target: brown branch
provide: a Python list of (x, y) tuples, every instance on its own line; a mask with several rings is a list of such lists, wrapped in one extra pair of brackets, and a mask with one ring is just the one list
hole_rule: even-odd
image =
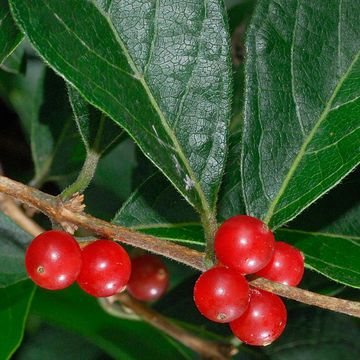
[(165, 332), (206, 359), (212, 359), (227, 360), (237, 353), (237, 349), (233, 345), (214, 342), (199, 338), (173, 323), (166, 318), (140, 302), (134, 299), (125, 293), (121, 293), (114, 296), (115, 299), (130, 309), (141, 318), (156, 328)]
[(4, 194), (0, 194), (0, 210), (8, 216), (13, 219), (15, 223), (16, 223), (23, 229), (27, 232), (34, 236), (38, 235), (44, 231), (40, 226), (26, 215), (19, 207), (12, 198)]
[[(123, 227), (109, 223), (91, 216), (84, 213), (76, 213), (66, 209), (60, 200), (56, 197), (44, 193), (36, 189), (32, 188), (10, 179), (0, 176), (0, 191), (14, 197), (19, 200), (38, 209), (59, 223), (66, 221), (89, 230), (96, 234), (107, 238), (114, 239), (145, 250), (165, 256), (190, 266), (201, 271), (205, 271), (204, 256), (202, 252), (197, 251), (148, 235), (133, 231)], [(317, 294), (312, 292), (272, 282), (268, 280), (260, 278), (254, 280), (250, 280), (250, 284), (257, 287), (274, 293), (284, 297), (308, 304), (354, 316), (360, 317), (360, 303)]]

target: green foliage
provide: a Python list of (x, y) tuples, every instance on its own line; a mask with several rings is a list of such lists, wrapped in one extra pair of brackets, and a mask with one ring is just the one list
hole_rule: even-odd
[(23, 336), (24, 327), (34, 290), (34, 286), (27, 278), (24, 265), (24, 248), (31, 238), (29, 235), (22, 230), (6, 216), (0, 213), (0, 326), (1, 331), (0, 354), (0, 359), (9, 359), (20, 344)]
[(0, 5), (0, 65), (4, 60), (15, 48), (19, 44), (23, 37), (23, 36), (18, 29), (11, 15), (8, 4), (8, 0), (1, 0)]
[(290, 220), (336, 184), (360, 162), (359, 118), (360, 114), (359, 85), (359, 66), (360, 28), (358, 24), (358, 5), (351, 1), (333, 0), (329, 2), (285, 0), (279, 1), (266, 0), (260, 2), (251, 24), (247, 39), (247, 51), (245, 109), (242, 162), (242, 171), (244, 198), (248, 213), (265, 220), (274, 229)]
[[(230, 110), (230, 71), (228, 41), (223, 16), (223, 10), (218, 0), (207, 1), (205, 5), (199, 2), (179, 2), (175, 8), (158, 2), (151, 7), (142, 7), (140, 1), (113, 2), (109, 4), (81, 1), (66, 4), (55, 1), (32, 0), (25, 2), (12, 0), (13, 15), (34, 46), (46, 60), (72, 84), (91, 103), (97, 106), (127, 130), (145, 153), (166, 175), (190, 203), (202, 213), (209, 214), (215, 206), (217, 193), (223, 170), (226, 151), (226, 131)], [(136, 34), (132, 29), (140, 23), (142, 30)]]

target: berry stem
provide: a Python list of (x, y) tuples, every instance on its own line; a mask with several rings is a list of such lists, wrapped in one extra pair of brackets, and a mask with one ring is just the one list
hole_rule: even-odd
[(81, 170), (75, 182), (65, 189), (60, 195), (63, 200), (66, 200), (72, 197), (73, 194), (78, 193), (82, 193), (89, 185), (95, 173), (99, 159), (100, 159), (100, 154), (94, 151), (88, 150), (85, 161)]
[[(15, 181), (0, 175), (0, 192), (7, 194), (28, 205), (33, 206), (58, 222), (68, 222), (89, 230), (96, 234), (109, 239), (114, 239), (145, 250), (162, 255), (202, 271), (206, 271), (206, 267), (204, 262), (205, 254), (201, 252), (145, 234), (112, 224), (83, 213), (74, 212), (64, 207), (62, 201), (58, 198), (47, 194), (41, 191)], [(261, 278), (250, 280), (250, 285), (272, 292), (280, 296), (298, 301), (304, 303), (335, 311), (360, 318), (360, 302), (350, 301), (322, 295), (301, 289), (277, 283)]]

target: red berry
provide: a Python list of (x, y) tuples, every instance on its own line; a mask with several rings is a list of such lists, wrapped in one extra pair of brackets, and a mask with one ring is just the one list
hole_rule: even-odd
[(28, 248), (25, 255), (25, 264), (27, 272), (31, 279), (39, 286), (51, 290), (57, 290), (65, 288), (71, 285), (76, 279), (80, 271), (81, 265), (81, 251), (79, 246), (75, 239), (66, 232), (52, 230), (44, 232), (33, 239)]
[(239, 338), (243, 342), (250, 345), (260, 346), (264, 346), (268, 345), (278, 338), (282, 333), (286, 325), (287, 318), (287, 314), (285, 306), (281, 299), (278, 296), (268, 292), (256, 289), (251, 289), (250, 302), (248, 308), (242, 316), (230, 323), (231, 329), (235, 336)]
[(231, 269), (224, 267), (215, 267), (203, 273), (196, 282), (194, 289), (194, 300), (197, 307), (201, 314), (214, 322), (225, 323), (232, 321), (241, 316), (247, 308), (249, 301), (249, 285), (244, 277)]
[(302, 254), (299, 250), (292, 246), (286, 243), (282, 242), (275, 242), (275, 249), (273, 257), (269, 264), (258, 272), (257, 271), (257, 275), (268, 279), (274, 281), (282, 283), (286, 285), (297, 286), (300, 282), (303, 276), (304, 272), (304, 260)]
[(125, 286), (129, 279), (131, 271), (131, 264), (130, 259), (126, 251), (118, 244), (112, 241), (102, 239), (96, 241), (82, 249), (82, 261), (83, 263), (77, 281), (80, 287), (86, 292), (95, 297), (107, 297), (115, 294), (121, 291)]
[(154, 301), (160, 298), (166, 292), (169, 282), (169, 276), (168, 271), (165, 265), (158, 257), (151, 255), (143, 255), (137, 257), (132, 260), (131, 267), (132, 267), (130, 280), (127, 286), (127, 291), (135, 298), (141, 301)]
[(261, 221), (253, 217), (242, 215), (230, 218), (223, 223), (218, 230), (215, 239), (215, 252), (218, 259), (221, 263), (240, 272), (242, 274), (251, 274), (257, 272), (268, 264), (272, 257), (274, 249), (274, 236), (267, 226)]

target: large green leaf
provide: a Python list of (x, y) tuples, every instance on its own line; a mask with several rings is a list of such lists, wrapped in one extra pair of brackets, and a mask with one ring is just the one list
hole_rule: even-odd
[(84, 160), (85, 156), (83, 147), (72, 117), (71, 109), (63, 80), (48, 68), (44, 74), (44, 78), (39, 90), (40, 91), (41, 101), (37, 114), (33, 117), (31, 125), (31, 146), (33, 159), (35, 167), (35, 177), (33, 181), (33, 185), (40, 185), (51, 177), (55, 178), (77, 172)]
[(21, 229), (7, 217), (0, 212), (0, 332), (1, 336), (0, 347), (0, 359), (9, 359), (20, 343), (23, 336), (25, 322), (35, 286), (31, 282), (27, 281), (27, 277), (24, 264), (24, 248), (31, 238), (30, 236)]
[(226, 129), (230, 113), (231, 70), (229, 59), (228, 39), (222, 2), (218, 0), (176, 2), (166, 1), (147, 2), (130, 0), (126, 1), (98, 2), (82, 0), (67, 2), (35, 0), (26, 1), (15, 0), (11, 2), (13, 15), (39, 53), (81, 93), (89, 102), (102, 110), (125, 128), (137, 142), (143, 151), (166, 175), (191, 204), (207, 216), (212, 213), (216, 203), (216, 197), (223, 171), (226, 148)]
[(6, 57), (12, 52), (22, 39), (23, 35), (19, 31), (14, 22), (10, 12), (7, 0), (1, 0), (0, 5), (0, 65)]
[(304, 230), (314, 232), (328, 233), (342, 236), (360, 238), (360, 169), (357, 170), (344, 179), (339, 185), (306, 210), (292, 222), (288, 225), (293, 229)]
[(45, 65), (36, 60), (34, 61), (28, 61), (26, 75), (19, 74), (17, 75), (0, 71), (0, 96), (18, 115), (27, 138), (30, 144), (31, 130), (31, 126), (33, 119), (37, 117), (41, 103), (41, 89), (43, 82), (45, 69)]
[(167, 180), (160, 173), (156, 173), (143, 182), (143, 183), (129, 198), (115, 216), (113, 220), (114, 223), (131, 228), (169, 240), (186, 243), (200, 245), (204, 245), (204, 234), (198, 216), (194, 213), (189, 205), (176, 191)]
[(263, 219), (275, 228), (295, 217), (300, 212), (336, 184), (359, 163), (360, 159), (360, 62), (359, 58), (360, 34), (358, 3), (351, 1), (332, 0), (326, 2), (307, 0), (265, 0), (260, 2), (250, 27), (247, 40), (246, 85), (246, 98), (244, 128), (242, 170), (244, 196), (248, 213)]
[(360, 237), (352, 237), (319, 232), (313, 233), (299, 230), (287, 229), (279, 229), (276, 233), (277, 240), (285, 241), (294, 245), (304, 253), (306, 266), (334, 280), (353, 287), (360, 288)]
[(327, 360), (334, 359), (351, 360), (359, 358), (360, 350), (359, 340), (360, 330), (357, 321), (344, 315), (338, 314), (315, 308), (297, 306), (290, 310), (288, 314), (288, 324), (282, 336), (270, 346), (264, 347), (264, 351), (268, 357), (266, 359), (277, 360)]
[(63, 291), (55, 292), (43, 291), (39, 289), (36, 293), (31, 312), (51, 323), (80, 334), (101, 348), (115, 359), (124, 359), (135, 360), (142, 359), (146, 360), (159, 359), (187, 359), (183, 353), (182, 347), (178, 344), (169, 340), (160, 332), (145, 323), (138, 321), (123, 320), (106, 314), (100, 307), (94, 298), (84, 293), (76, 287), (72, 287)]
[(68, 86), (69, 99), (73, 110), (76, 123), (87, 152), (93, 151), (98, 154), (102, 154), (104, 152), (120, 138), (122, 132), (120, 128), (103, 113), (92, 106), (72, 87)]
[(231, 135), (229, 141), (229, 152), (223, 180), (219, 195), (218, 210), (218, 215), (219, 221), (223, 221), (233, 216), (246, 213), (242, 194), (241, 183), (241, 175), (239, 169), (240, 165), (241, 147), (241, 134), (240, 130), (236, 130)]
[(8, 286), (16, 284), (16, 283), (27, 279), (24, 263), (24, 250), (26, 245), (31, 240), (31, 236), (18, 227), (15, 223), (2, 213), (0, 211), (0, 288), (4, 288)]
[(36, 333), (33, 332), (29, 333), (27, 337), (14, 357), (14, 360), (37, 360), (41, 359), (64, 360), (77, 360), (81, 359), (86, 360), (112, 360), (97, 347), (82, 337), (70, 332), (67, 332), (59, 328), (41, 324), (39, 329), (37, 329)]
[(0, 358), (5, 360), (10, 359), (12, 355), (16, 350), (22, 341), (25, 325), (34, 291), (35, 287), (33, 283), (29, 281), (21, 281), (16, 284), (0, 288), (0, 332), (1, 336), (0, 349)]

